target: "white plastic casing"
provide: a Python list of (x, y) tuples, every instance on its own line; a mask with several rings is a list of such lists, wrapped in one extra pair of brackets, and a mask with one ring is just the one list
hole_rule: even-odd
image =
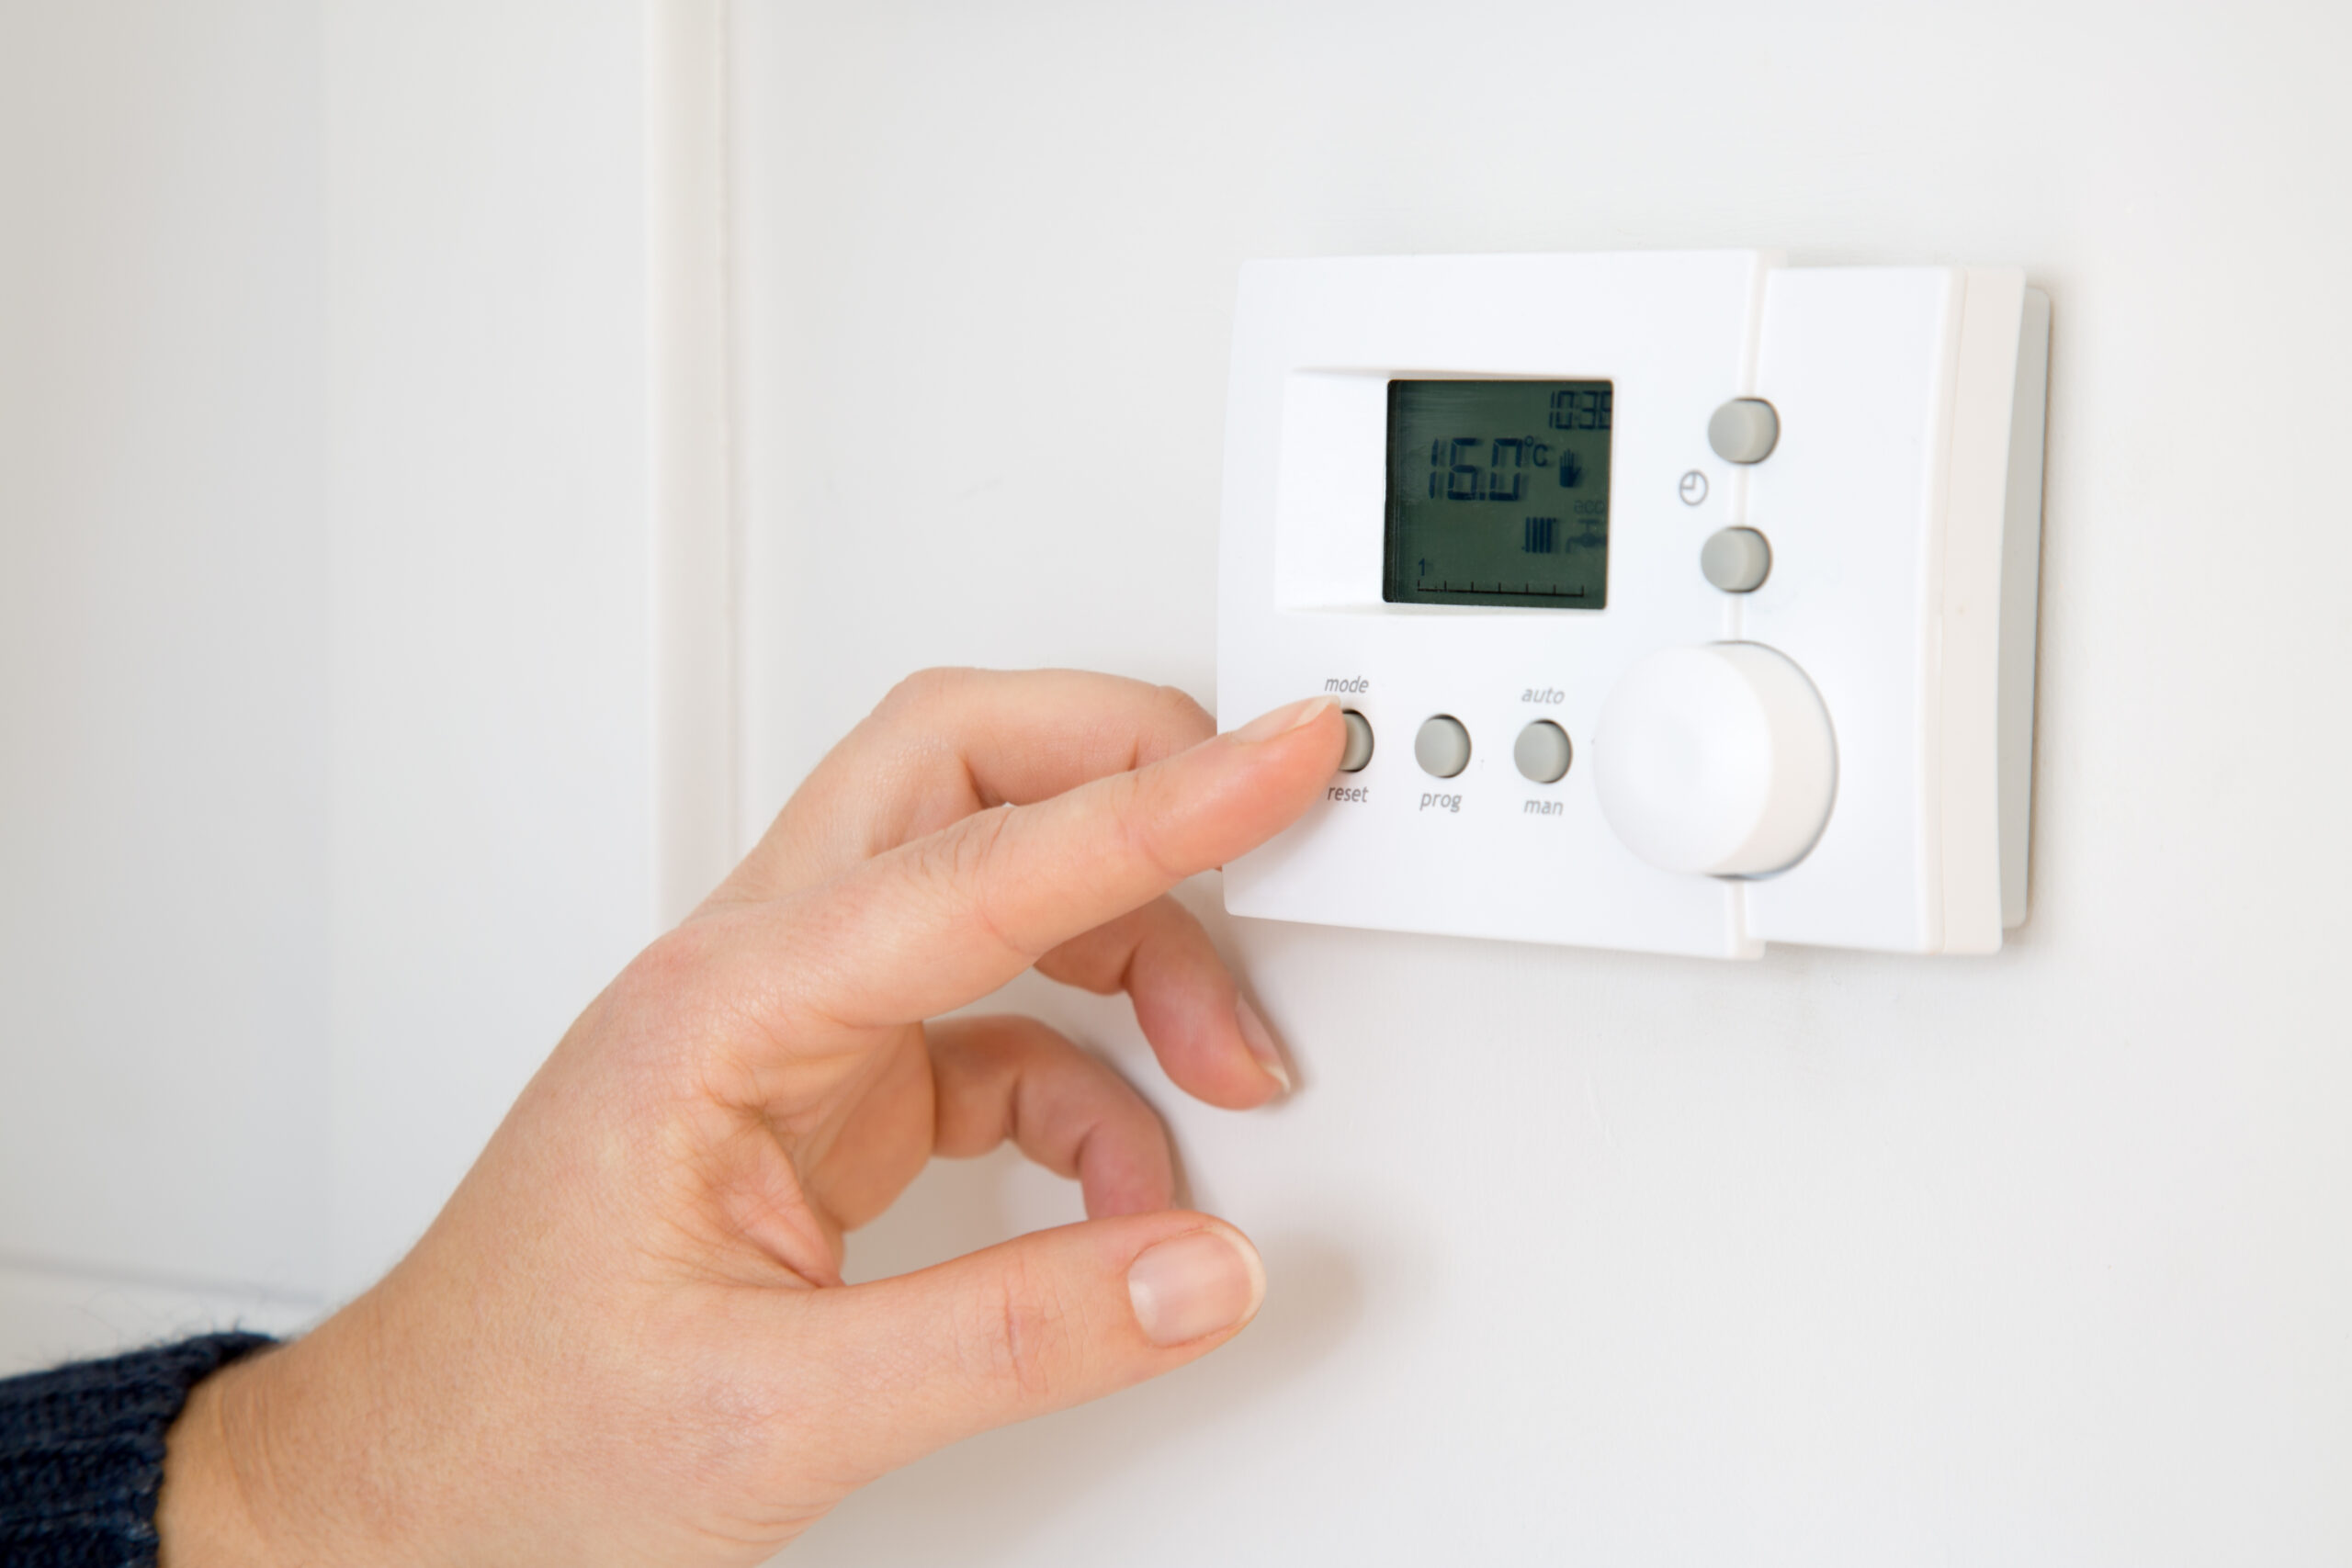
[[(1218, 707), (1228, 727), (1299, 694), (1331, 692), (1373, 724), (1375, 752), (1292, 829), (1225, 869), (1227, 906), (1241, 916), (1747, 958), (1770, 940), (1915, 953), (1992, 953), (2024, 912), (2048, 303), (2015, 269), (1784, 267), (1769, 253), (1337, 258), (1252, 264), (1242, 272), (1229, 394), (1220, 576)], [(1606, 379), (1614, 384), (1607, 605), (1599, 611), (1385, 604), (1382, 599), (1387, 381), (1399, 377)], [(1763, 877), (1709, 874), (1775, 855), (1756, 834), (1800, 837), (1804, 780), (1741, 772), (1739, 741), (1723, 780), (1684, 792), (1690, 820), (1648, 840), (1622, 798), (1613, 828), (1596, 790), (1611, 741), (1599, 721), (1622, 682), (1655, 655), (1722, 644), (1760, 644), (1803, 673), (1835, 734), (1828, 815), (1792, 865)], [(1724, 463), (1707, 446), (1709, 416), (1732, 397), (1762, 397), (1779, 414), (1779, 445), (1756, 465)], [(1756, 528), (1770, 542), (1770, 576), (1750, 594), (1718, 592), (1698, 566), (1706, 538), (1732, 525)], [(1576, 761), (1557, 784), (1530, 784), (1511, 762), (1518, 731), (1539, 717), (1567, 730)], [(1459, 777), (1430, 778), (1413, 761), (1417, 727), (1442, 713), (1468, 727), (1473, 756)], [(1740, 801), (1763, 802), (1751, 831), (1711, 859), (1706, 845)], [(1698, 861), (1659, 850), (1681, 832)]]

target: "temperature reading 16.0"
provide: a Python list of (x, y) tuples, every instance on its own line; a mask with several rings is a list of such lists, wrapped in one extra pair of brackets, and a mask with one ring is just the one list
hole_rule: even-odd
[(1434, 438), (1430, 446), (1428, 499), (1514, 503), (1528, 498), (1527, 485), (1532, 468), (1541, 488), (1547, 477), (1558, 490), (1574, 490), (1582, 484), (1585, 465), (1573, 450), (1532, 435), (1488, 437), (1462, 435)]
[(1399, 380), (1389, 382), (1387, 519), (1383, 595), (1389, 602), (1598, 609), (1605, 605), (1612, 385), (1607, 381)]

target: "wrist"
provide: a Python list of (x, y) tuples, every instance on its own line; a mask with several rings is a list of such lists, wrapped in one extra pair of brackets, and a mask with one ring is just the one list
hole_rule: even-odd
[(159, 1568), (268, 1568), (278, 1560), (254, 1506), (256, 1477), (241, 1453), (256, 1433), (264, 1397), (260, 1386), (285, 1350), (248, 1359), (215, 1372), (195, 1386), (180, 1414), (166, 1434), (163, 1485), (157, 1502), (155, 1523), (159, 1539)]
[(381, 1284), (294, 1342), (230, 1367), (198, 1384), (166, 1438), (164, 1487), (158, 1502), (159, 1568), (415, 1568), (433, 1562), (477, 1560), (451, 1533), (463, 1517), (466, 1489), (445, 1457), (438, 1462), (422, 1436), (435, 1425), (393, 1370), (401, 1361), (388, 1336)]
[(354, 1506), (384, 1480), (372, 1472), (368, 1413), (374, 1399), (364, 1380), (372, 1361), (368, 1338), (372, 1297), (362, 1297), (299, 1340), (228, 1367), (198, 1384), (166, 1438), (164, 1486), (158, 1501), (159, 1568), (277, 1568), (332, 1562), (347, 1568), (403, 1560), (389, 1541), (370, 1539), (366, 1508)]

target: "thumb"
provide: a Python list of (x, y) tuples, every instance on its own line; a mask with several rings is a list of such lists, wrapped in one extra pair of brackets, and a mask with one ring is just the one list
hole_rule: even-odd
[(1197, 1213), (1165, 1212), (1094, 1221), (1033, 1234), (923, 1270), (873, 1283), (821, 1290), (799, 1299), (815, 1346), (840, 1382), (841, 1407), (828, 1425), (839, 1460), (876, 1475), (967, 1436), (1101, 1397), (1190, 1362), (1231, 1338), (1255, 1314), (1264, 1293), (1264, 1272), (1256, 1248), (1233, 1226)]

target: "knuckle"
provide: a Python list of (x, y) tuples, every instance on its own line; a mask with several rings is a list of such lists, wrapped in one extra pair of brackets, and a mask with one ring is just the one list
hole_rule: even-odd
[(935, 710), (941, 704), (954, 701), (957, 692), (969, 684), (976, 671), (963, 667), (930, 667), (910, 673), (896, 683), (876, 707), (876, 716), (892, 718)]
[(639, 952), (623, 970), (623, 977), (636, 987), (650, 988), (658, 993), (671, 992), (699, 976), (710, 962), (712, 943), (707, 928), (690, 921), (662, 935)]
[(994, 868), (1002, 852), (1002, 841), (1011, 820), (1012, 809), (1000, 807), (980, 812), (916, 843), (912, 858), (914, 876), (930, 895), (944, 903), (959, 907), (988, 939), (1031, 958), (1035, 957), (998, 919), (993, 906)]
[(1162, 801), (1150, 781), (1141, 774), (1126, 774), (1114, 781), (1110, 804), (1112, 816), (1127, 855), (1153, 875), (1171, 886), (1189, 874), (1170, 857), (1162, 834)]
[(936, 836), (944, 850), (935, 868), (951, 887), (965, 889), (984, 886), (987, 873), (1001, 851), (1001, 843), (1011, 818), (1010, 808), (993, 808), (960, 820), (951, 830)]
[(725, 920), (709, 918), (687, 921), (653, 941), (625, 966), (607, 993), (631, 1011), (677, 1010), (684, 999), (697, 998), (724, 984), (730, 952)]
[(1024, 1404), (1054, 1404), (1067, 1382), (1084, 1340), (1083, 1314), (1054, 1285), (1027, 1268), (1015, 1263), (999, 1279), (986, 1325), (976, 1325), (982, 1336), (979, 1371), (988, 1381)]

